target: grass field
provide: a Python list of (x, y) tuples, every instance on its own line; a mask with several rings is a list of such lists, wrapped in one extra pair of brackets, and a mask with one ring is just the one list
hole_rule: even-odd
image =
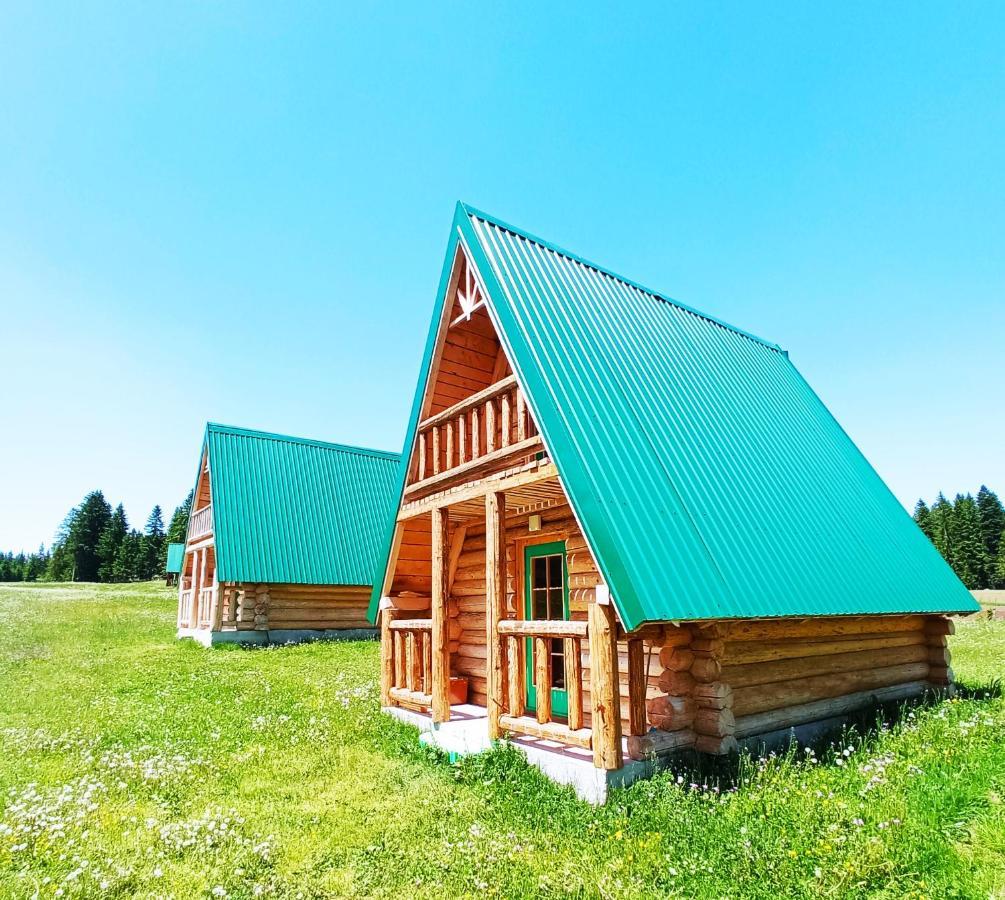
[(864, 739), (851, 734), (832, 752), (744, 763), (737, 772), (673, 771), (618, 793), (605, 808), (593, 809), (539, 776), (511, 752), (501, 751), (453, 765), (418, 746), (413, 732), (379, 715), (377, 699), (378, 646), (373, 641), (252, 650), (206, 649), (173, 639), (174, 595), (161, 586), (0, 586), (0, 897), (322, 897), (346, 895), (474, 896), (885, 897), (1005, 897), (1005, 704), (998, 689), (1005, 658), (1005, 624), (965, 624), (951, 643), (965, 698), (916, 710)]

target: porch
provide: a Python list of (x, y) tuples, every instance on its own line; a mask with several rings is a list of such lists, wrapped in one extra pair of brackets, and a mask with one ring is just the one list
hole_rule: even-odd
[[(420, 424), (419, 451), (398, 517), (392, 561), (381, 591), (382, 705), (434, 736), (426, 739), (451, 752), (473, 752), (505, 737), (540, 759), (542, 768), (558, 759), (591, 769), (591, 780), (620, 770), (626, 765), (628, 737), (645, 735), (648, 678), (642, 634), (624, 635), (610, 598), (569, 506), (554, 463), (546, 457), (515, 382), (505, 380)], [(528, 561), (552, 545), (561, 560), (561, 582), (530, 588)], [(471, 681), (472, 701), (460, 705), (450, 698), (451, 682), (460, 679)], [(493, 456), (488, 472), (481, 466), (482, 454)], [(531, 604), (531, 593), (555, 598)]]
[[(591, 750), (549, 739), (513, 733), (506, 739), (524, 754), (529, 762), (558, 784), (570, 786), (581, 799), (594, 804), (604, 803), (611, 788), (627, 786), (640, 778), (650, 777), (659, 764), (655, 759), (629, 760), (619, 770), (598, 769), (594, 764)], [(485, 707), (469, 704), (457, 704), (450, 707), (450, 720), (435, 724), (430, 714), (398, 706), (384, 707), (383, 712), (419, 730), (419, 741), (454, 757), (484, 752), (492, 748), (488, 727), (488, 712)], [(623, 753), (627, 751), (623, 740)]]
[[(199, 538), (189, 540), (178, 581), (179, 591), (177, 625), (180, 636), (192, 636), (194, 632), (220, 630), (223, 613), (220, 602), (220, 593), (216, 575), (216, 562), (211, 530), (208, 534), (204, 531)], [(193, 519), (206, 510), (201, 510), (193, 515)]]

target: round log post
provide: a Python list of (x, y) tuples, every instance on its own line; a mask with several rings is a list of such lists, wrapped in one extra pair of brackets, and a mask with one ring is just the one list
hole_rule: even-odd
[(589, 608), (589, 636), (591, 695), (593, 708), (592, 719), (594, 763), (597, 768), (616, 770), (622, 767), (620, 699), (617, 663), (617, 632), (614, 609), (608, 599), (607, 603), (594, 602)]

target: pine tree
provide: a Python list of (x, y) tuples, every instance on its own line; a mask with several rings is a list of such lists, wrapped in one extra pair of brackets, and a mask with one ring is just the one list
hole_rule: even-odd
[(142, 570), (143, 566), (142, 535), (133, 528), (124, 537), (118, 549), (112, 572), (114, 580), (118, 582), (134, 581), (143, 577)]
[(38, 552), (29, 556), (25, 578), (26, 581), (36, 582), (43, 578), (47, 568), (48, 556), (43, 543), (39, 548)]
[(188, 521), (191, 509), (193, 499), (194, 491), (190, 491), (183, 503), (175, 509), (168, 527), (166, 539), (170, 543), (184, 543), (187, 535)]
[(933, 534), (930, 510), (923, 499), (919, 499), (916, 504), (913, 516), (915, 522), (926, 536), (933, 541)]
[(1001, 587), (1005, 586), (1005, 529), (999, 537), (998, 552), (994, 572), (996, 586)]
[(953, 568), (968, 589), (981, 589), (987, 587), (987, 578), (985, 552), (981, 538), (979, 518), (976, 504), (971, 494), (965, 496), (958, 494), (954, 501), (950, 522), (951, 540), (954, 550)]
[(140, 578), (146, 580), (163, 573), (166, 563), (166, 542), (161, 507), (156, 504), (148, 518), (142, 542), (142, 557)]
[(119, 549), (128, 532), (128, 524), (123, 505), (120, 503), (113, 513), (99, 541), (98, 552), (100, 559), (98, 574), (99, 580), (106, 583), (118, 580), (115, 576), (116, 562), (119, 553)]
[(73, 576), (73, 559), (72, 548), (70, 544), (70, 535), (80, 508), (75, 506), (64, 518), (56, 533), (49, 558), (46, 577), (48, 581), (70, 581)]
[(1005, 584), (1005, 580), (999, 581), (996, 572), (996, 565), (1002, 533), (1005, 529), (1005, 508), (995, 492), (982, 485), (977, 495), (976, 501), (981, 537), (985, 558), (985, 568), (988, 575), (988, 586), (997, 587)]
[(945, 560), (955, 569), (954, 558), (954, 551), (951, 538), (951, 529), (952, 507), (941, 491), (930, 509), (929, 519), (931, 530), (931, 540)]
[(112, 510), (101, 491), (97, 490), (88, 494), (82, 502), (74, 519), (67, 542), (73, 555), (73, 568), (72, 580), (93, 582), (98, 580), (98, 570), (101, 562), (98, 552), (98, 544), (111, 519)]

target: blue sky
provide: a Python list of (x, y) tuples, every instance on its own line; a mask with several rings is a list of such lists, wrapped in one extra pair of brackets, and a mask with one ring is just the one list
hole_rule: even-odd
[(1005, 493), (1005, 138), (1005, 8), (1000, 4), (770, 4), (660, 4), (628, 11), (577, 4), (312, 5), (207, 3), (59, 5), (14, 2), (0, 9), (0, 380), (4, 394), (0, 460), (0, 548), (36, 547), (86, 491), (99, 486), (140, 525), (155, 502), (172, 509), (192, 483), (205, 420), (399, 450), (454, 203), (467, 201), (654, 288), (781, 344), (902, 501), (990, 485)]

